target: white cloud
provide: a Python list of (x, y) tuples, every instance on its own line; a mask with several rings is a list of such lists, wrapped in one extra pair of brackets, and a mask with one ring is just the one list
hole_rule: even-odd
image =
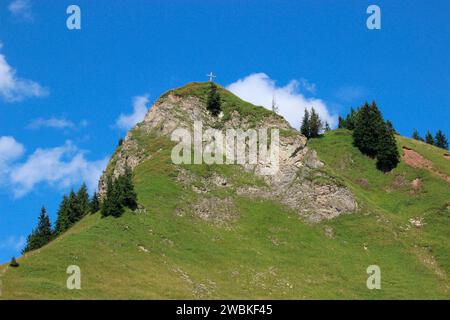
[[(53, 117), (48, 119), (41, 118), (35, 119), (30, 122), (27, 127), (29, 129), (38, 129), (43, 127), (59, 129), (67, 129), (74, 128), (75, 124), (71, 121), (64, 118), (57, 118)], [(84, 121), (79, 125), (85, 126)]]
[(6, 163), (10, 161), (14, 160), (22, 156), (25, 150), (24, 146), (16, 141), (13, 137), (7, 136), (1, 136), (0, 139), (0, 163)]
[(85, 158), (85, 152), (80, 150), (69, 141), (62, 146), (46, 149), (39, 148), (32, 154), (28, 158), (24, 163), (14, 166), (11, 170), (10, 175), (10, 179), (13, 186), (14, 193), (16, 197), (21, 197), (31, 191), (34, 186), (40, 183), (46, 183), (50, 185), (62, 188), (66, 188), (76, 183), (85, 182), (91, 191), (96, 189), (99, 178), (106, 166), (108, 159), (104, 159), (91, 162)]
[(0, 97), (7, 102), (16, 102), (24, 100), (25, 98), (36, 97), (40, 97), (47, 96), (49, 93), (48, 89), (45, 88), (36, 82), (32, 81), (33, 80), (22, 79), (16, 76), (16, 70), (11, 67), (8, 63), (4, 54), (0, 54)]
[(148, 110), (149, 96), (145, 95), (143, 96), (137, 96), (133, 98), (133, 114), (127, 115), (121, 114), (116, 122), (116, 126), (122, 129), (128, 130), (143, 120)]
[(86, 152), (77, 148), (72, 142), (68, 141), (62, 146), (47, 149), (39, 148), (34, 151), (25, 161), (19, 161), (25, 151), (24, 146), (16, 141), (13, 137), (0, 137), (0, 185), (5, 186), (12, 189), (16, 197), (22, 197), (31, 191), (37, 184), (47, 184), (59, 188), (65, 188), (78, 183), (85, 182), (91, 191), (96, 189), (100, 177), (108, 162), (107, 158), (94, 161), (87, 160), (85, 156)]
[(14, 0), (9, 4), (8, 9), (14, 17), (20, 18), (26, 20), (33, 20), (32, 7), (30, 0)]
[(285, 87), (278, 87), (274, 80), (270, 79), (265, 73), (256, 73), (250, 75), (231, 84), (226, 88), (244, 100), (256, 105), (262, 106), (271, 110), (272, 100), (274, 95), (279, 109), (279, 114), (283, 116), (294, 128), (299, 129), (300, 125), (305, 109), (314, 107), (322, 120), (328, 122), (332, 127), (337, 125), (337, 116), (330, 114), (325, 102), (317, 98), (307, 98), (298, 90), (299, 84), (304, 87), (307, 83), (310, 90), (315, 89), (315, 85), (312, 85), (307, 82), (303, 81), (303, 84), (295, 80), (291, 80)]
[(0, 249), (6, 249), (13, 250), (17, 252), (18, 252), (23, 249), (26, 243), (26, 240), (24, 236), (17, 237), (15, 236), (11, 236), (1, 241), (0, 242)]
[(16, 141), (13, 137), (6, 136), (2, 136), (0, 139), (0, 184), (6, 181), (5, 176), (6, 178), (10, 169), (11, 162), (19, 158), (24, 154), (25, 150), (24, 146)]

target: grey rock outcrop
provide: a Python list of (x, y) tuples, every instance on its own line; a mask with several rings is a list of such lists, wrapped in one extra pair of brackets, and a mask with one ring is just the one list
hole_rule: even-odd
[[(306, 138), (298, 132), (291, 128), (288, 122), (275, 114), (264, 118), (255, 124), (245, 117), (241, 116), (237, 110), (232, 112), (225, 122), (221, 116), (217, 118), (211, 116), (207, 110), (205, 102), (195, 96), (178, 95), (173, 91), (158, 99), (149, 110), (143, 121), (127, 134), (122, 144), (111, 159), (107, 172), (115, 177), (119, 176), (124, 172), (127, 165), (132, 169), (153, 155), (140, 147), (135, 136), (137, 131), (141, 135), (151, 135), (169, 137), (176, 128), (184, 128), (192, 132), (193, 121), (202, 121), (204, 127), (220, 128), (223, 132), (227, 129), (233, 128), (245, 130), (252, 128), (278, 129), (289, 134), (280, 134), (279, 145), (279, 168), (273, 175), (267, 175), (267, 170), (271, 170), (266, 163), (246, 164), (242, 166), (243, 170), (261, 177), (266, 183), (267, 187), (251, 187), (237, 190), (237, 194), (241, 196), (270, 198), (275, 199), (297, 212), (308, 221), (315, 222), (336, 217), (344, 213), (351, 213), (357, 209), (357, 203), (351, 192), (321, 170), (325, 166), (318, 158), (316, 152), (308, 148)], [(215, 176), (210, 185), (229, 187), (225, 177), (219, 177)], [(99, 181), (99, 192), (102, 197), (105, 193), (106, 185), (106, 172)], [(207, 214), (203, 212), (202, 216), (209, 216), (213, 213)], [(189, 183), (187, 178), (183, 183)], [(206, 207), (199, 204), (199, 208)], [(209, 190), (203, 190), (206, 194)]]

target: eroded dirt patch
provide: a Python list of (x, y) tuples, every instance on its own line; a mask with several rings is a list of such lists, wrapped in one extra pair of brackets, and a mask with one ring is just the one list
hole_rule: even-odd
[(402, 158), (405, 163), (415, 168), (422, 168), (431, 170), (433, 167), (432, 163), (428, 160), (421, 156), (420, 154), (413, 150), (406, 147), (403, 147), (403, 151), (404, 153)]
[(445, 180), (450, 183), (450, 176), (447, 175), (439, 171), (434, 168), (432, 162), (426, 159), (421, 155), (415, 151), (407, 147), (403, 147), (403, 153), (402, 160), (408, 165), (415, 168), (424, 169), (429, 171), (439, 176)]
[(450, 154), (444, 154), (444, 158), (450, 161)]

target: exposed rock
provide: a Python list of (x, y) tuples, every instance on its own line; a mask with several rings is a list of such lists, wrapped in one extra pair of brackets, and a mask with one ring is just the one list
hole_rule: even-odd
[[(180, 96), (175, 92), (171, 92), (158, 99), (148, 112), (143, 121), (127, 134), (122, 145), (113, 157), (107, 171), (116, 177), (123, 173), (127, 165), (132, 169), (142, 162), (155, 155), (146, 150), (141, 149), (135, 136), (137, 131), (141, 135), (152, 135), (169, 137), (175, 129), (182, 128), (192, 132), (194, 121), (201, 121), (204, 127), (220, 128), (223, 133), (228, 129), (240, 129), (245, 131), (251, 128), (258, 129), (279, 129), (289, 133), (279, 135), (279, 166), (259, 160), (256, 164), (248, 164), (242, 165), (243, 170), (253, 173), (265, 181), (267, 187), (250, 186), (237, 188), (236, 194), (251, 197), (258, 197), (274, 199), (289, 207), (310, 222), (318, 222), (325, 219), (331, 219), (345, 213), (351, 213), (357, 209), (357, 204), (351, 192), (319, 170), (325, 165), (318, 159), (316, 151), (307, 148), (307, 139), (298, 132), (291, 128), (287, 121), (273, 113), (265, 117), (257, 123), (241, 116), (237, 110), (232, 111), (225, 122), (220, 118), (212, 117), (207, 110), (204, 102), (196, 96), (184, 95)], [(192, 206), (194, 210), (200, 218), (217, 221), (226, 220), (235, 216), (233, 203), (231, 199), (209, 198), (205, 197)], [(213, 188), (228, 188), (232, 186), (226, 177), (215, 174), (194, 184), (198, 177), (193, 177), (186, 170), (180, 169), (177, 180), (193, 190), (196, 194), (206, 194)], [(106, 180), (104, 174), (99, 183), (99, 194), (104, 196)], [(247, 138), (248, 151), (251, 146), (251, 141)]]
[(411, 183), (411, 186), (413, 190), (418, 190), (422, 187), (422, 183), (423, 184), (421, 179), (419, 178), (414, 179)]
[(145, 246), (139, 245), (138, 244), (138, 249), (143, 252), (147, 253), (150, 251), (144, 247)]
[(239, 216), (236, 210), (233, 200), (230, 198), (221, 199), (216, 197), (201, 197), (197, 202), (193, 204), (191, 208), (194, 214), (200, 218), (204, 220), (208, 220), (213, 222), (217, 224), (223, 224), (235, 220)]
[(412, 225), (418, 228), (420, 228), (424, 226), (425, 224), (424, 219), (421, 217), (416, 217), (414, 218), (410, 218), (409, 221), (411, 224)]

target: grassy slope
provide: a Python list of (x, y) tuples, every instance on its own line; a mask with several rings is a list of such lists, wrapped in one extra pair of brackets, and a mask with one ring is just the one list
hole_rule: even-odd
[[(351, 146), (349, 133), (343, 131), (335, 131), (320, 139), (310, 142), (327, 164), (327, 169), (334, 172), (349, 185), (361, 200), (362, 212), (317, 225), (307, 225), (286, 209), (272, 202), (243, 199), (237, 199), (237, 206), (241, 218), (227, 227), (216, 226), (189, 215), (177, 216), (176, 209), (195, 199), (196, 195), (176, 183), (168, 152), (162, 151), (151, 160), (144, 163), (136, 170), (136, 185), (140, 201), (147, 209), (146, 213), (127, 213), (120, 219), (101, 219), (98, 214), (87, 217), (66, 234), (38, 252), (34, 252), (19, 260), (21, 266), (16, 269), (9, 269), (3, 278), (3, 298), (261, 298), (450, 298), (444, 286), (444, 279), (449, 273), (448, 216), (443, 207), (448, 198), (448, 185), (424, 172), (411, 169), (401, 164), (395, 173), (403, 172), (408, 179), (420, 176), (424, 181), (424, 191), (416, 196), (411, 196), (407, 187), (386, 192), (391, 185), (394, 174), (382, 175), (375, 170), (373, 161), (362, 156)], [(66, 267), (72, 264), (80, 265), (82, 272), (82, 291), (70, 291), (65, 288)], [(367, 265), (379, 264), (382, 271), (382, 291), (370, 291), (365, 286)], [(424, 216), (427, 224), (423, 229), (402, 230), (402, 226), (408, 225), (408, 217)], [(168, 140), (147, 140), (155, 151), (170, 146)], [(369, 183), (368, 191), (356, 184), (355, 178), (366, 178)], [(324, 235), (324, 226), (332, 227), (336, 235), (333, 240)], [(197, 174), (206, 175), (215, 170), (197, 166)], [(431, 266), (425, 262), (432, 255), (437, 259), (437, 266)], [(236, 177), (231, 166), (220, 173)], [(148, 252), (140, 251), (139, 246), (146, 248)]]
[[(37, 252), (32, 252), (18, 260), (21, 266), (15, 269), (9, 268), (1, 278), (3, 285), (1, 298), (64, 298), (73, 299), (120, 298), (331, 298), (450, 298), (447, 284), (450, 266), (448, 237), (449, 221), (445, 205), (450, 200), (448, 184), (427, 172), (410, 168), (402, 164), (391, 174), (385, 175), (375, 170), (374, 161), (363, 156), (352, 146), (350, 133), (339, 129), (309, 143), (326, 163), (326, 169), (352, 189), (360, 201), (360, 212), (316, 225), (307, 225), (286, 208), (269, 201), (244, 199), (236, 196), (233, 190), (243, 184), (261, 184), (262, 182), (232, 166), (189, 166), (185, 168), (200, 176), (208, 176), (215, 172), (227, 176), (233, 186), (230, 190), (218, 189), (205, 196), (234, 197), (239, 220), (220, 226), (196, 218), (189, 210), (179, 214), (200, 196), (176, 182), (176, 168), (170, 162), (171, 142), (163, 138), (135, 134), (138, 143), (155, 155), (135, 170), (135, 182), (140, 202), (147, 210), (136, 214), (129, 212), (119, 219), (109, 218), (103, 219), (97, 214), (86, 217), (64, 235)], [(438, 149), (421, 144), (413, 148), (434, 162), (442, 172), (450, 172), (449, 164), (442, 160)], [(366, 267), (373, 264), (380, 265), (382, 274), (382, 290), (367, 290), (366, 285)], [(66, 267), (73, 264), (80, 266), (82, 274), (82, 290), (66, 290)], [(396, 174), (402, 174), (407, 181), (420, 176), (424, 182), (424, 188), (419, 194), (412, 195), (408, 186), (394, 187), (392, 182)], [(249, 109), (247, 105), (232, 94), (225, 94), (226, 103), (234, 108)], [(408, 218), (425, 216), (425, 228), (408, 228)], [(205, 84), (190, 84), (187, 92), (196, 92), (202, 97)], [(267, 111), (255, 107), (247, 113), (257, 120)], [(399, 137), (400, 145), (417, 144), (411, 140)], [(335, 236), (329, 239), (325, 234), (324, 228), (332, 228)], [(358, 185), (357, 179), (367, 179), (368, 187)], [(182, 95), (185, 87), (176, 91)], [(7, 266), (0, 266), (0, 274)]]

